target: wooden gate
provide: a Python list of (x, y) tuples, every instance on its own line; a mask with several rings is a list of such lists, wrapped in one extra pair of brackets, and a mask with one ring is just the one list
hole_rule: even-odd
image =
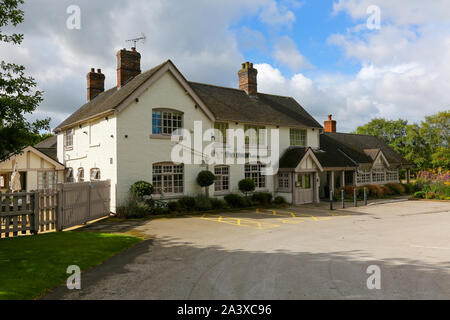
[(78, 225), (110, 215), (110, 180), (106, 181), (99, 181), (79, 183), (68, 183), (58, 185), (59, 206), (58, 219), (58, 231)]

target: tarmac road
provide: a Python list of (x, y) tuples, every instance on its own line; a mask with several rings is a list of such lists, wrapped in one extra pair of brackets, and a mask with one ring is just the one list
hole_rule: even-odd
[[(304, 206), (281, 210), (261, 210), (243, 213), (233, 213), (171, 219), (158, 219), (139, 226), (135, 230), (152, 238), (112, 258), (102, 265), (82, 274), (81, 290), (71, 291), (62, 286), (45, 296), (44, 299), (450, 299), (450, 202), (406, 201), (329, 212), (322, 207)], [(367, 280), (372, 274), (367, 273), (368, 266), (379, 266), (381, 289), (368, 289)]]

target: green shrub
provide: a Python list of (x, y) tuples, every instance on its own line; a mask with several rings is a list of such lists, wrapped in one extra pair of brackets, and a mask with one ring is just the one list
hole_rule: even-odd
[(213, 184), (215, 180), (215, 176), (211, 171), (205, 170), (200, 172), (199, 173), (197, 177), (197, 182), (200, 186), (205, 188), (205, 193), (208, 198), (209, 196), (208, 187), (212, 185)]
[(233, 208), (238, 208), (245, 207), (247, 204), (245, 200), (245, 198), (238, 194), (234, 194), (232, 193), (224, 196), (224, 199), (229, 206)]
[(180, 204), (176, 201), (170, 201), (172, 202), (168, 202), (167, 205), (168, 208), (171, 212), (175, 212), (180, 211), (181, 207), (180, 209)]
[(226, 202), (224, 200), (216, 198), (211, 198), (210, 201), (212, 209), (217, 210), (225, 208), (226, 204)]
[(272, 195), (271, 193), (263, 192), (256, 192), (258, 193), (253, 193), (251, 197), (251, 201), (256, 204), (261, 205), (268, 205), (270, 204), (272, 199)]
[(253, 192), (255, 189), (255, 182), (251, 179), (241, 179), (238, 184), (239, 190), (247, 196), (247, 195), (249, 192)]
[(425, 192), (423, 191), (419, 191), (415, 192), (413, 196), (414, 198), (418, 198), (419, 199), (424, 198), (425, 194)]
[(192, 211), (195, 209), (196, 203), (196, 199), (193, 197), (189, 196), (185, 196), (181, 198), (178, 201), (179, 204), (181, 209), (187, 211)]
[(393, 194), (398, 195), (406, 194), (405, 193), (405, 189), (402, 184), (398, 183), (390, 183), (385, 185), (391, 190)]
[(171, 212), (169, 208), (165, 207), (155, 207), (151, 209), (151, 214), (154, 215), (163, 215), (170, 214)]
[(410, 194), (414, 193), (414, 185), (411, 183), (406, 183), (401, 185), (404, 187), (405, 191), (405, 193)]
[(142, 199), (146, 196), (150, 196), (154, 193), (154, 189), (152, 184), (145, 181), (138, 181), (132, 185), (130, 189), (131, 193), (139, 199)]
[(287, 202), (285, 198), (281, 196), (277, 196), (274, 198), (274, 202), (273, 200), (274, 204), (280, 205), (288, 203)]
[(133, 198), (130, 198), (126, 203), (117, 207), (117, 216), (121, 218), (131, 219), (132, 218), (142, 218), (150, 214), (151, 214), (151, 209), (146, 203), (137, 201)]
[(211, 202), (209, 198), (205, 196), (199, 196), (195, 198), (195, 210), (198, 211), (207, 211), (212, 209), (212, 207)]

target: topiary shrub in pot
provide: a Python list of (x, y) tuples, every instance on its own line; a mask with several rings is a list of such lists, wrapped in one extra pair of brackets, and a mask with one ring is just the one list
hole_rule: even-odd
[(197, 182), (200, 186), (205, 188), (205, 193), (206, 197), (209, 197), (209, 188), (207, 188), (213, 184), (215, 180), (215, 176), (211, 171), (205, 170), (200, 172), (199, 173), (197, 177)]
[(246, 198), (247, 197), (248, 193), (253, 192), (255, 189), (255, 182), (251, 179), (243, 179), (239, 181), (238, 186), (240, 191), (245, 194)]

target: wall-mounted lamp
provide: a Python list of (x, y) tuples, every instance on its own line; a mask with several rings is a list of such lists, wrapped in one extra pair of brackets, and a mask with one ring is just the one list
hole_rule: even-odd
[(128, 135), (124, 135), (125, 138), (128, 138)]
[(139, 98), (136, 98), (135, 101), (137, 104), (139, 102)]
[(112, 138), (114, 138), (114, 135), (112, 134), (109, 136)]
[(110, 119), (107, 117), (105, 117), (105, 120), (108, 121)]
[(87, 135), (89, 133), (87, 131), (83, 131), (83, 133)]

